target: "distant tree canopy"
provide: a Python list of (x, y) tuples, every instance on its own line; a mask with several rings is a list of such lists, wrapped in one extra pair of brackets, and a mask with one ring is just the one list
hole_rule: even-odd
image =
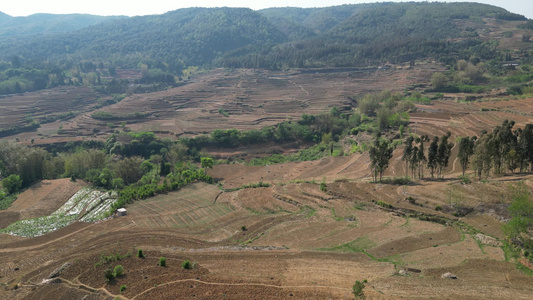
[[(185, 66), (210, 66), (260, 68), (360, 66), (384, 61), (401, 62), (429, 56), (447, 61), (474, 56), (484, 59), (491, 59), (496, 52), (494, 45), (484, 42), (473, 32), (458, 26), (456, 20), (470, 20), (476, 22), (484, 17), (507, 20), (527, 20), (523, 17), (497, 7), (474, 3), (411, 3), (379, 3), (335, 6), (326, 8), (286, 9), (273, 8), (257, 11), (244, 8), (190, 8), (173, 11), (160, 15), (113, 19), (73, 32), (39, 37), (13, 39), (0, 43), (0, 58), (9, 61), (11, 57), (18, 56), (31, 60), (63, 61), (67, 58), (80, 61), (109, 62), (122, 67), (135, 67), (141, 62), (149, 60), (160, 62), (152, 67), (179, 76)], [(161, 77), (161, 73), (148, 76), (145, 80), (156, 77)], [(172, 80), (166, 74), (163, 80)]]
[[(0, 94), (14, 94), (65, 85), (81, 85), (94, 86), (100, 93), (111, 94), (154, 91), (177, 85), (181, 79), (187, 79), (199, 68), (225, 67), (232, 68), (264, 68), (269, 69), (373, 66), (387, 62), (395, 63), (408, 62), (428, 57), (453, 66), (457, 60), (490, 61), (491, 72), (496, 71), (506, 57), (495, 42), (481, 39), (474, 28), (459, 26), (457, 20), (466, 20), (476, 23), (485, 18), (508, 20), (525, 20), (524, 17), (493, 6), (474, 3), (379, 3), (335, 6), (323, 8), (301, 8), (282, 9), (274, 8), (257, 11), (245, 8), (186, 8), (159, 15), (126, 18), (121, 17), (101, 19), (84, 16), (82, 23), (96, 25), (83, 27), (79, 30), (38, 36), (1, 39), (4, 28), (0, 30)], [(453, 80), (465, 83), (478, 80), (483, 73), (473, 63)], [(29, 17), (15, 20), (7, 16), (4, 23), (28, 29), (37, 21)], [(137, 69), (141, 75), (139, 79), (127, 81), (116, 71), (120, 69)], [(436, 74), (432, 80), (434, 90), (448, 88), (446, 77)], [(71, 16), (65, 15), (65, 20), (51, 15), (45, 18), (62, 25), (73, 21)], [(520, 26), (530, 26), (528, 22)]]

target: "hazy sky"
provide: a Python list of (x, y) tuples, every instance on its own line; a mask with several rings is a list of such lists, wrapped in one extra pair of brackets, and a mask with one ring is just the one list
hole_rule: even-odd
[[(3, 4), (0, 4), (0, 11), (13, 16), (25, 16), (36, 13), (53, 13), (57, 14), (74, 13), (84, 13), (98, 15), (124, 15), (133, 16), (137, 15), (160, 14), (169, 11), (192, 6), (203, 7), (219, 7), (223, 6), (234, 7), (249, 7), (253, 9), (259, 9), (271, 7), (285, 7), (289, 6), (298, 7), (321, 7), (345, 4), (349, 4), (375, 2), (382, 2), (384, 1), (360, 0), (257, 0), (253, 1), (235, 0), (200, 0), (192, 1), (152, 0), (144, 1), (124, 0), (31, 0), (2, 0)], [(522, 14), (529, 18), (533, 18), (533, 4), (531, 0), (480, 0), (476, 1), (468, 1), (490, 4), (502, 7), (512, 12)], [(459, 1), (449, 0), (444, 2), (465, 2)], [(401, 2), (397, 0), (391, 0), (395, 2)]]

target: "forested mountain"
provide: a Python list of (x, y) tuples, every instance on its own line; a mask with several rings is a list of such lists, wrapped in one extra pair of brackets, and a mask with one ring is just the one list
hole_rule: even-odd
[[(430, 57), (451, 62), (459, 57), (457, 53), (466, 51), (468, 56), (485, 56), (486, 59), (494, 53), (488, 45), (483, 45), (475, 28), (467, 28), (459, 26), (457, 20), (468, 21), (479, 24), (484, 24), (484, 18), (500, 20), (526, 20), (523, 16), (510, 13), (503, 9), (493, 6), (474, 3), (375, 3), (373, 4), (347, 5), (330, 7), (319, 9), (285, 10), (281, 8), (269, 9), (261, 11), (279, 27), (288, 24), (277, 20), (289, 19), (298, 25), (313, 31), (315, 35), (307, 38), (291, 39), (291, 42), (275, 47), (257, 59), (267, 66), (285, 65), (291, 67), (354, 66), (383, 61), (399, 62), (424, 57)], [(230, 53), (222, 63), (228, 66), (246, 61), (234, 59)], [(280, 30), (296, 37), (296, 32), (287, 32), (292, 28), (298, 28), (294, 25)], [(277, 57), (284, 57), (284, 62), (276, 62)]]
[[(404, 60), (423, 55), (440, 55), (459, 45), (448, 41), (464, 36), (463, 29), (456, 24), (455, 20), (469, 20), (483, 23), (483, 18), (493, 18), (507, 20), (527, 20), (523, 17), (494, 6), (470, 3), (383, 3), (337, 6), (322, 8), (274, 8), (257, 11), (245, 8), (195, 8), (181, 9), (163, 14), (128, 18), (87, 27), (75, 32), (35, 38), (30, 41), (22, 40), (1, 43), (0, 48), (1, 56), (8, 58), (16, 55), (29, 59), (60, 60), (66, 58), (97, 61), (114, 61), (136, 65), (141, 59), (151, 59), (169, 64), (200, 65), (277, 68), (284, 67), (351, 66), (364, 64), (371, 60)], [(98, 21), (91, 16), (75, 15), (65, 16), (61, 19), (50, 15), (35, 15), (28, 17), (35, 21), (16, 26), (18, 18), (9, 18), (4, 15), (0, 20), (4, 32), (8, 31), (18, 35), (22, 32), (31, 32), (39, 20), (47, 23), (43, 31), (52, 32), (67, 20), (71, 20), (71, 28)], [(471, 41), (458, 47), (467, 47), (481, 43), (474, 33), (470, 35)]]
[(0, 41), (10, 37), (19, 39), (27, 36), (56, 34), (75, 31), (80, 29), (100, 23), (119, 19), (128, 18), (123, 16), (99, 16), (84, 14), (35, 14), (25, 17), (13, 17), (1, 12), (0, 13)]
[[(182, 71), (192, 66), (203, 67), (265, 68), (270, 69), (290, 68), (374, 66), (378, 64), (405, 62), (428, 57), (451, 65), (459, 59), (483, 61), (493, 60), (500, 61), (507, 59), (490, 33), (501, 23), (510, 20), (519, 22), (505, 25), (520, 31), (526, 46), (529, 41), (529, 25), (526, 18), (494, 6), (474, 3), (384, 3), (345, 5), (322, 8), (273, 8), (256, 11), (246, 8), (186, 8), (159, 15), (110, 18), (85, 15), (54, 15), (40, 14), (22, 18), (15, 18), (0, 13), (0, 94), (28, 91), (65, 84), (78, 84), (82, 82), (100, 82), (99, 75), (112, 76), (116, 67), (137, 68), (142, 65), (156, 75), (148, 82), (156, 82), (156, 77), (168, 83), (170, 77), (182, 75)], [(70, 31), (77, 27), (85, 27), (76, 31), (53, 34), (56, 30)], [(80, 72), (86, 73), (95, 72), (86, 81)]]

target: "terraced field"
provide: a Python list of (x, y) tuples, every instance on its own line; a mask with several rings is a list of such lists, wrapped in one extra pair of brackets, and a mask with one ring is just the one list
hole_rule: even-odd
[[(393, 186), (355, 181), (327, 183), (327, 192), (321, 191), (317, 183), (289, 183), (260, 188), (223, 192), (217, 186), (197, 183), (178, 191), (135, 202), (128, 207), (128, 215), (96, 224), (75, 223), (52, 234), (33, 239), (6, 239), (0, 244), (2, 281), (7, 285), (19, 283), (20, 289), (0, 291), (2, 297), (45, 299), (50, 293), (69, 294), (74, 288), (83, 296), (100, 292), (115, 297), (142, 299), (175, 295), (172, 288), (187, 288), (186, 296), (216, 298), (224, 294), (236, 299), (254, 295), (269, 299), (291, 297), (302, 299), (331, 297), (349, 300), (354, 280), (369, 280), (365, 292), (368, 297), (396, 298), (419, 291), (425, 296), (432, 292), (444, 292), (451, 288), (449, 280), (437, 278), (448, 270), (459, 276), (460, 298), (469, 298), (477, 294), (484, 298), (521, 297), (533, 292), (531, 281), (505, 259), (504, 251), (496, 244), (486, 244), (478, 238), (478, 233), (497, 238), (502, 237), (498, 219), (505, 210), (497, 210), (510, 199), (496, 199), (508, 189), (509, 181), (503, 178), (485, 183), (475, 183), (466, 186), (454, 181), (426, 182), (412, 186)], [(452, 202), (473, 207), (475, 211), (465, 218), (453, 217), (453, 210), (435, 211), (435, 205), (450, 206), (450, 194)], [(119, 278), (114, 282), (105, 282), (102, 274), (106, 267), (119, 263), (125, 267), (127, 276)], [(54, 286), (40, 283), (51, 271), (66, 262), (70, 263)], [(491, 283), (501, 289), (487, 289), (481, 284), (485, 278), (503, 273), (506, 280)], [(424, 221), (409, 211), (428, 216), (437, 216), (447, 220), (444, 224)], [(106, 256), (115, 252), (125, 256), (119, 262), (98, 263)], [(183, 260), (195, 261), (196, 267), (188, 272), (179, 266)], [(165, 256), (169, 267), (162, 269), (155, 264), (159, 256)], [(146, 258), (141, 259), (134, 257), (138, 247), (144, 250)], [(376, 204), (378, 200), (393, 205), (392, 210)], [(29, 251), (35, 255), (25, 260), (21, 255)], [(117, 288), (125, 284), (128, 288), (122, 295)], [(520, 179), (531, 185), (531, 175)], [(520, 282), (520, 288), (505, 289), (509, 284), (514, 287)], [(480, 264), (489, 264), (492, 268), (482, 268)], [(415, 201), (407, 201), (409, 195)], [(45, 246), (49, 251), (41, 251)]]
[(220, 191), (217, 187), (205, 184), (199, 184), (178, 193), (172, 193), (157, 196), (149, 201), (141, 201), (129, 209), (129, 218), (134, 220), (135, 225), (139, 227), (156, 228), (178, 228), (193, 227), (209, 223), (234, 211), (232, 207), (226, 203), (215, 203), (214, 200)]
[[(191, 82), (183, 86), (155, 93), (133, 95), (116, 104), (96, 110), (109, 112), (118, 115), (140, 112), (147, 113), (146, 117), (129, 120), (127, 127), (134, 131), (153, 131), (163, 137), (191, 136), (211, 132), (213, 128), (249, 130), (277, 124), (289, 118), (297, 119), (303, 114), (318, 114), (333, 107), (355, 107), (354, 99), (371, 92), (378, 92), (385, 89), (399, 91), (406, 86), (425, 83), (430, 74), (440, 68), (430, 64), (422, 64), (414, 68), (393, 70), (357, 69), (335, 70), (318, 73), (301, 71), (234, 70), (217, 69), (200, 75)], [(95, 110), (96, 98), (103, 98), (86, 88), (62, 88), (10, 97), (0, 99), (1, 112), (5, 112), (4, 125), (0, 124), (0, 128), (21, 122), (30, 114), (38, 120), (65, 112), (79, 112), (78, 116), (72, 119), (44, 124), (36, 131), (22, 133), (7, 137), (11, 139), (18, 138), (23, 141), (39, 143), (61, 142), (73, 140), (94, 139), (104, 139), (114, 132), (113, 126), (120, 127), (121, 121), (105, 121), (93, 119), (91, 115)], [(220, 110), (226, 111), (228, 116), (219, 113)]]
[[(502, 244), (504, 236), (500, 225), (508, 219), (509, 187), (520, 181), (533, 190), (533, 175), (513, 174), (463, 185), (458, 177), (460, 171), (455, 148), (442, 180), (425, 179), (403, 186), (370, 183), (369, 154), (356, 153), (341, 157), (327, 157), (317, 161), (295, 162), (267, 166), (217, 165), (209, 172), (219, 183), (215, 185), (195, 183), (178, 191), (135, 202), (127, 206), (128, 214), (97, 223), (75, 222), (54, 232), (35, 238), (0, 235), (0, 299), (49, 299), (53, 297), (99, 299), (167, 299), (190, 298), (215, 299), (353, 299), (352, 288), (355, 281), (368, 280), (364, 291), (369, 299), (430, 298), (478, 299), (529, 299), (533, 293), (531, 277), (517, 268), (518, 261), (509, 258)], [(388, 73), (337, 72), (324, 77), (312, 73), (298, 74), (243, 70), (216, 70), (183, 87), (158, 93), (134, 96), (104, 110), (113, 112), (150, 111), (151, 117), (127, 126), (133, 129), (157, 129), (161, 135), (174, 136), (192, 135), (218, 128), (256, 128), (305, 113), (317, 113), (332, 105), (351, 105), (349, 98), (362, 92), (384, 89), (378, 81), (394, 76)], [(501, 101), (463, 102), (446, 98), (427, 105), (417, 105), (418, 111), (411, 116), (410, 132), (440, 136), (450, 131), (453, 138), (477, 134), (482, 130), (489, 130), (507, 118), (517, 121), (517, 127), (533, 121), (531, 99)], [(3, 228), (25, 216), (39, 217), (53, 213), (84, 185), (71, 186), (68, 179), (43, 182), (23, 194), (7, 212), (0, 212)], [(70, 134), (101, 125), (85, 113), (65, 124), (67, 140)], [(387, 176), (404, 176), (405, 168), (401, 146), (395, 150)], [(391, 87), (423, 80), (422, 75), (433, 70), (420, 68), (412, 79), (400, 71)], [(108, 283), (103, 272), (119, 264), (125, 268), (125, 275)], [(251, 149), (213, 149), (228, 154), (263, 151)], [(240, 188), (244, 185), (261, 181), (271, 183), (270, 187)], [(55, 278), (50, 274), (66, 263), (71, 263)], [(180, 266), (187, 259), (195, 267), (188, 271)], [(456, 274), (457, 280), (440, 278), (446, 272)], [(158, 266), (159, 257), (167, 257), (167, 268)], [(218, 114), (219, 107), (230, 113), (228, 118)], [(135, 257), (138, 249), (144, 250), (145, 258)], [(112, 129), (101, 130), (103, 138)], [(324, 180), (325, 190), (319, 188)]]

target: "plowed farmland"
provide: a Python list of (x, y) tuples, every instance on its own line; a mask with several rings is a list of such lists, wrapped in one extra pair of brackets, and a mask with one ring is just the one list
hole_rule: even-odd
[[(0, 234), (0, 299), (353, 299), (352, 285), (366, 279), (364, 294), (371, 299), (425, 298), (482, 299), (529, 299), (533, 293), (533, 282), (504, 251), (501, 224), (508, 219), (509, 188), (521, 180), (530, 188), (533, 184), (531, 175), (513, 174), (465, 184), (458, 179), (461, 169), (456, 159), (457, 146), (442, 180), (420, 180), (410, 185), (371, 184), (368, 153), (355, 153), (341, 157), (327, 157), (317, 161), (293, 162), (262, 167), (239, 164), (217, 165), (208, 173), (218, 180), (218, 184), (194, 183), (180, 190), (137, 201), (127, 206), (127, 215), (93, 223), (77, 222), (48, 234), (33, 239)], [(328, 74), (290, 73), (243, 70), (215, 70), (184, 86), (163, 92), (132, 96), (104, 110), (114, 113), (149, 112), (149, 117), (127, 125), (134, 130), (156, 130), (160, 135), (175, 136), (193, 135), (219, 128), (258, 128), (306, 113), (317, 113), (332, 105), (351, 105), (350, 98), (364, 92), (400, 88), (426, 80), (425, 73), (435, 70), (414, 67), (415, 71), (332, 72)], [(418, 106), (410, 121), (410, 131), (431, 136), (452, 132), (452, 139), (491, 129), (506, 119), (514, 120), (520, 126), (533, 121), (531, 99), (500, 101), (462, 102), (445, 95), (445, 99)], [(16, 220), (49, 214), (62, 205), (85, 184), (63, 179), (43, 182), (25, 191), (9, 210), (0, 213), (2, 229)], [(64, 139), (74, 132), (93, 136), (92, 128), (101, 128), (101, 138), (111, 132), (85, 112), (64, 124)], [(397, 148), (385, 176), (404, 176), (406, 169), (401, 159), (402, 148)], [(118, 265), (124, 267), (124, 274), (107, 281), (104, 273)], [(242, 186), (260, 181), (271, 183), (268, 187), (246, 188)], [(259, 149), (216, 149), (233, 153)], [(452, 272), (457, 279), (440, 278), (446, 272)], [(166, 258), (166, 266), (159, 266), (161, 256)], [(181, 267), (186, 260), (190, 262), (191, 269)], [(229, 117), (219, 114), (219, 108), (229, 113)], [(141, 248), (145, 257), (137, 257)]]
[[(350, 299), (353, 281), (367, 279), (365, 295), (378, 298), (398, 298), (419, 293), (422, 298), (439, 293), (465, 299), (480, 296), (484, 298), (522, 298), (533, 293), (533, 285), (528, 277), (505, 259), (504, 251), (497, 245), (482, 244), (478, 237), (479, 233), (497, 238), (501, 236), (498, 208), (510, 200), (497, 198), (508, 190), (508, 177), (465, 186), (457, 182), (423, 182), (418, 185), (402, 187), (353, 181), (327, 183), (327, 192), (321, 191), (317, 183), (292, 183), (226, 192), (213, 185), (197, 183), (178, 191), (138, 201), (128, 207), (128, 215), (95, 224), (76, 223), (53, 233), (33, 239), (4, 236), (1, 243), (1, 277), (4, 288), (0, 294), (3, 298), (48, 299), (54, 295), (77, 295), (91, 299), (119, 298), (130, 299), (161, 299), (188, 298), (217, 299), (225, 297), (236, 299), (275, 299), (284, 298), (307, 299)], [(453, 199), (474, 208), (475, 212), (464, 218), (454, 217), (452, 211), (435, 211), (435, 205), (449, 206), (449, 190)], [(104, 270), (121, 264), (126, 274), (111, 281), (105, 281)], [(439, 223), (425, 221), (421, 216), (441, 217), (447, 222)], [(439, 278), (444, 272), (452, 272), (460, 279), (452, 280)], [(389, 202), (394, 208), (384, 208), (375, 204), (377, 200)], [(195, 267), (189, 270), (182, 268), (181, 264), (188, 259)], [(51, 278), (51, 272), (63, 266), (58, 278)], [(159, 257), (166, 257), (167, 267), (158, 266)], [(36, 205), (47, 198), (45, 192), (34, 200)], [(136, 257), (137, 249), (143, 249), (145, 258)], [(407, 194), (415, 198), (415, 203), (406, 200)]]
[(333, 106), (342, 107), (351, 107), (355, 104), (354, 99), (367, 93), (388, 90), (401, 91), (405, 86), (425, 83), (430, 74), (439, 69), (430, 64), (423, 64), (414, 68), (400, 67), (396, 70), (356, 69), (342, 69), (316, 72), (302, 71), (232, 70), (214, 70), (200, 75), (186, 85), (155, 93), (133, 95), (116, 104), (95, 110), (96, 100), (104, 97), (87, 88), (65, 88), (0, 98), (0, 128), (8, 128), (13, 125), (23, 125), (29, 115), (37, 121), (72, 111), (78, 115), (71, 119), (44, 124), (36, 130), (9, 136), (10, 139), (18, 138), (28, 142), (33, 139), (36, 144), (94, 139), (104, 139), (114, 132), (115, 128), (120, 127), (122, 121), (102, 120), (94, 119), (90, 116), (97, 111), (104, 111), (119, 116), (142, 112), (144, 117), (128, 120), (127, 129), (134, 131), (153, 131), (164, 137), (192, 136), (212, 131), (214, 128), (227, 129), (235, 128), (241, 130), (258, 129), (279, 123), (289, 118), (298, 118), (303, 114), (317, 114), (326, 110)]

